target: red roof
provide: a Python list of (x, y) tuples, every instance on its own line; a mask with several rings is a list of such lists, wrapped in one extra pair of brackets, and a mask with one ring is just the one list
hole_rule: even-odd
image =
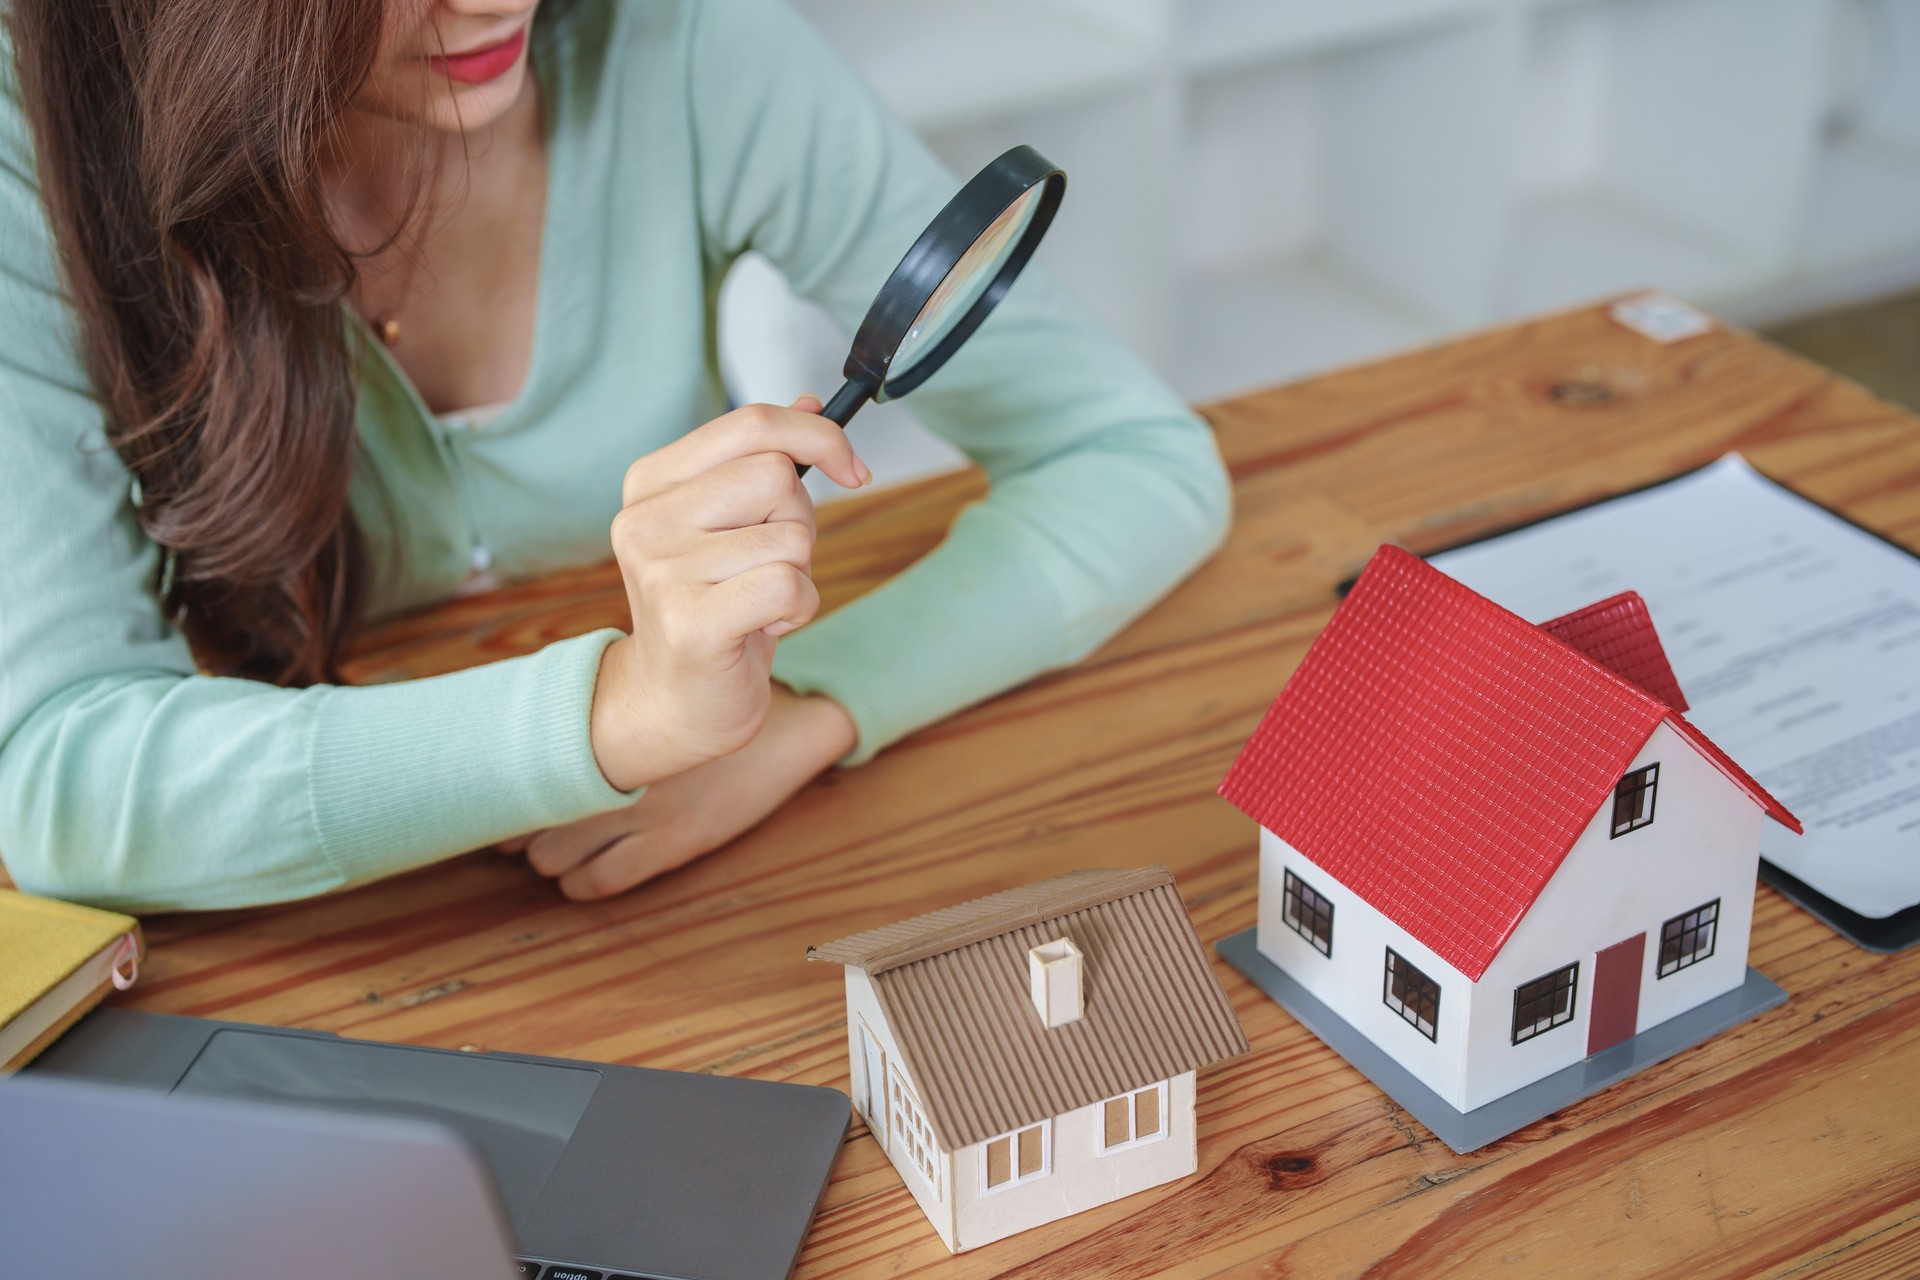
[(1677, 712), (1689, 710), (1641, 596), (1629, 590), (1563, 616), (1539, 624), (1540, 628), (1656, 696)]
[[(1797, 821), (1662, 698), (1396, 547), (1381, 547), (1274, 703), (1221, 784), (1219, 792), (1473, 981), (1479, 979), (1656, 727), (1666, 720), (1772, 815), (1797, 832)], [(1586, 641), (1631, 632), (1653, 640), (1650, 621), (1578, 622), (1587, 610), (1555, 622)], [(1652, 668), (1643, 644), (1596, 646), (1640, 672)], [(1657, 666), (1672, 677), (1662, 652)]]

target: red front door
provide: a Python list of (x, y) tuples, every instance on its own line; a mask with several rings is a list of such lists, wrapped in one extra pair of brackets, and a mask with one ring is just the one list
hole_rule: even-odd
[(1587, 1054), (1591, 1055), (1630, 1038), (1635, 1032), (1646, 936), (1644, 932), (1599, 951), (1596, 955)]

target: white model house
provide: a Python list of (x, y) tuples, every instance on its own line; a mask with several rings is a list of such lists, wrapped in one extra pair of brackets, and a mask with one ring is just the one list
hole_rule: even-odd
[(1767, 815), (1797, 831), (1798, 821), (1694, 727), (1642, 600), (1631, 592), (1535, 627), (1405, 552), (1388, 546), (1376, 554), (1223, 780), (1221, 793), (1261, 825), (1257, 951), (1457, 1112), (1469, 1112), (1743, 986), (1762, 823)]
[(966, 1250), (1195, 1172), (1195, 1069), (1246, 1051), (1247, 1043), (1166, 867), (1120, 871), (1083, 869), (808, 949), (808, 959), (845, 965), (853, 1100), (949, 1250)]

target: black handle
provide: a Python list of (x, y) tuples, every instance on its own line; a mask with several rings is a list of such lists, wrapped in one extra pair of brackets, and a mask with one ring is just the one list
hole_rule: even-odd
[[(857, 411), (871, 399), (875, 387), (856, 379), (848, 379), (821, 411), (821, 415), (844, 429)], [(807, 464), (796, 464), (797, 475), (804, 476), (811, 469)]]

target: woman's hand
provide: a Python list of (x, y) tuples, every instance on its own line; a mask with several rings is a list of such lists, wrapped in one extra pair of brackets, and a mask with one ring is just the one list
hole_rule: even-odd
[(852, 720), (839, 704), (823, 696), (799, 696), (776, 684), (771, 687), (771, 705), (761, 731), (743, 749), (658, 783), (633, 805), (501, 844), (503, 851), (527, 853), (529, 864), (543, 875), (557, 878), (563, 894), (574, 899), (593, 899), (623, 892), (721, 846), (756, 825), (817, 774), (852, 748), (857, 736)]
[(813, 506), (795, 471), (795, 463), (812, 464), (849, 489), (865, 484), (872, 476), (835, 423), (817, 415), (821, 402), (806, 396), (788, 408), (751, 404), (716, 419), (634, 463), (625, 478), (622, 509), (613, 522), (612, 542), (628, 596), (633, 633), (609, 646), (602, 657), (590, 715), (593, 753), (609, 783), (622, 791), (658, 782), (738, 750), (754, 739), (768, 711), (770, 666), (777, 638), (806, 623), (818, 608), (818, 596), (810, 577), (815, 528)]

